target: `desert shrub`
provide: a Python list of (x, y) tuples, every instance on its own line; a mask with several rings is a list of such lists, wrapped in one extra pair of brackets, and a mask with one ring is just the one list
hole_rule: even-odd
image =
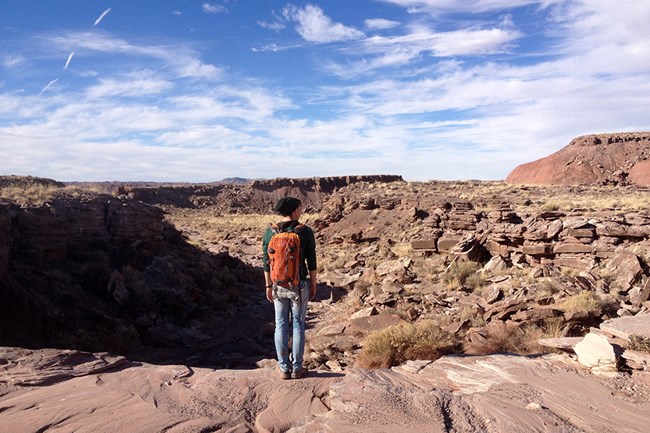
[(601, 310), (603, 305), (600, 299), (596, 293), (589, 291), (584, 291), (574, 295), (573, 295), (556, 304), (556, 308), (557, 308), (567, 313), (586, 312), (593, 312)]
[(460, 321), (469, 321), (472, 326), (477, 327), (484, 326), (486, 323), (484, 318), (479, 309), (473, 308), (468, 306), (464, 306), (459, 312), (458, 317)]
[(415, 324), (409, 324), (405, 323), (391, 326), (368, 336), (364, 343), (362, 351), (357, 360), (358, 365), (365, 368), (386, 368), (399, 365), (408, 360), (416, 360), (421, 359), (434, 360), (446, 354), (459, 352), (461, 346), (455, 335), (441, 329), (438, 325), (431, 321), (423, 321)]
[(484, 286), (486, 281), (486, 278), (484, 274), (480, 272), (476, 272), (474, 273), (469, 275), (465, 280), (464, 285), (471, 288), (476, 289), (480, 288)]
[(480, 268), (480, 264), (473, 262), (460, 262), (456, 261), (450, 266), (445, 273), (443, 279), (445, 283), (447, 283), (450, 288), (457, 288), (468, 284), (468, 280), (473, 284), (477, 284), (482, 280), (480, 276), (474, 276)]
[(552, 338), (560, 336), (561, 325), (561, 321), (554, 319), (540, 325), (532, 324), (520, 325), (513, 323), (506, 323), (499, 321), (492, 322), (485, 327), (481, 332), (482, 338), (478, 338), (474, 341), (466, 346), (465, 353), (476, 355), (485, 355), (497, 353), (533, 354), (549, 352), (549, 349), (538, 344), (538, 340), (542, 338)]
[(628, 349), (635, 350), (650, 353), (650, 338), (637, 335), (630, 335), (629, 340)]

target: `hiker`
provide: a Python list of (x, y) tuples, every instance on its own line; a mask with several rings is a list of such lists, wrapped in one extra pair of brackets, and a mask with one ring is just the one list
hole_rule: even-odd
[[(306, 371), (303, 364), (307, 303), (316, 295), (317, 279), (316, 244), (314, 234), (311, 228), (298, 222), (303, 210), (300, 200), (293, 197), (285, 197), (277, 201), (274, 210), (283, 216), (283, 220), (267, 228), (262, 241), (263, 260), (266, 288), (266, 298), (275, 305), (275, 329), (274, 338), (281, 377), (284, 379), (305, 377)], [(290, 249), (283, 246), (288, 245), (299, 241), (298, 255), (284, 253)], [(291, 360), (289, 356), (289, 340), (290, 328), (292, 337)]]

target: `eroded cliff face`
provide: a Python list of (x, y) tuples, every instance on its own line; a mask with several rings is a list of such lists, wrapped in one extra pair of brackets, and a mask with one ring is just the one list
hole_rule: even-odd
[(228, 308), (231, 301), (237, 298), (239, 285), (259, 278), (259, 271), (225, 254), (213, 255), (197, 249), (186, 243), (179, 232), (163, 220), (163, 210), (135, 200), (99, 194), (72, 194), (62, 193), (42, 205), (22, 207), (10, 202), (0, 203), (0, 291), (3, 301), (0, 305), (0, 345), (15, 345), (25, 347), (62, 347), (123, 352), (136, 349), (144, 345), (171, 347), (197, 347), (211, 342), (213, 337), (201, 329), (203, 324), (212, 320)]
[(650, 179), (647, 173), (648, 164), (647, 160), (650, 156), (650, 132), (598, 134), (577, 137), (562, 149), (544, 158), (518, 166), (506, 177), (506, 182), (512, 184), (534, 184), (575, 185), (579, 184), (620, 185), (634, 184), (641, 186), (650, 186)]

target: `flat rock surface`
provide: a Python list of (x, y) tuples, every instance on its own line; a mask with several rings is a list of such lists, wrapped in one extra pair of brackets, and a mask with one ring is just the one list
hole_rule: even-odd
[[(71, 375), (58, 381), (37, 386), (16, 382), (11, 367), (19, 362), (23, 368), (35, 367), (46, 356), (36, 351), (25, 351), (21, 358), (0, 357), (0, 432), (5, 432), (195, 432), (418, 432), (642, 432), (650, 422), (650, 380), (646, 372), (607, 378), (596, 377), (582, 370), (567, 355), (551, 355), (535, 358), (512, 355), (468, 356), (448, 356), (435, 361), (412, 361), (397, 368), (380, 370), (350, 369), (344, 374), (311, 372), (305, 379), (282, 381), (272, 367), (250, 370), (216, 370), (175, 365), (156, 365), (125, 362), (113, 370), (79, 376)], [(89, 366), (93, 355), (86, 354)]]
[(608, 320), (600, 324), (600, 329), (615, 336), (628, 340), (631, 335), (635, 335), (641, 337), (650, 338), (650, 314), (642, 314), (642, 315), (622, 317)]

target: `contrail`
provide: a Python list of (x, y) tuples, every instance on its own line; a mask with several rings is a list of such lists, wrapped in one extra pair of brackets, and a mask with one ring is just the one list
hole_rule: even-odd
[(74, 51), (70, 53), (68, 57), (64, 67), (63, 70), (66, 70), (68, 67), (75, 53), (74, 52)]
[(43, 88), (39, 94), (40, 95), (41, 95), (53, 86), (58, 80), (58, 78), (53, 80), (52, 80)]
[(111, 8), (108, 8), (96, 19), (93, 25), (93, 26), (97, 26), (111, 10)]

